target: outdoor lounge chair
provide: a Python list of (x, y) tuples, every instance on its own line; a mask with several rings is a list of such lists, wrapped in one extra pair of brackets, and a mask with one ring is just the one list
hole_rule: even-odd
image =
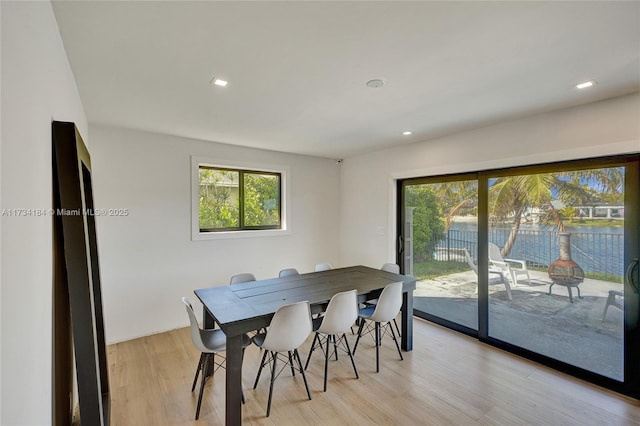
[(527, 284), (531, 284), (531, 281), (528, 269), (525, 261), (505, 258), (503, 258), (499, 247), (493, 243), (489, 243), (489, 261), (495, 268), (507, 271), (512, 277), (514, 286), (518, 285), (517, 276), (520, 275), (527, 275)]
[(602, 318), (602, 321), (605, 321), (605, 319), (609, 306), (614, 306), (622, 310), (624, 309), (623, 304), (623, 293), (619, 291), (615, 290), (610, 290), (606, 301)]
[[(511, 290), (508, 275), (506, 270), (500, 268), (492, 267), (490, 264), (489, 269), (489, 274), (496, 274), (500, 276), (502, 282), (505, 286), (507, 294), (508, 299), (512, 301), (512, 297)], [(470, 254), (466, 248), (464, 250), (465, 258), (468, 264), (478, 277), (478, 270), (477, 266), (474, 262)], [(477, 282), (476, 284), (476, 294), (477, 292)]]

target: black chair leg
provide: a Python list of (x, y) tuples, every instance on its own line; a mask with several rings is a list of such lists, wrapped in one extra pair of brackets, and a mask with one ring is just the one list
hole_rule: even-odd
[[(313, 352), (316, 348), (316, 342), (317, 340), (319, 344), (319, 335), (320, 334), (316, 333), (313, 340), (311, 348), (306, 361), (304, 369), (306, 370), (308, 367), (309, 362)], [(320, 346), (321, 348), (321, 343)]]
[(201, 353), (199, 360), (198, 366), (196, 372), (192, 386), (192, 387), (191, 391), (193, 392), (195, 388), (200, 371), (203, 367), (202, 365), (203, 363), (203, 359), (205, 355), (204, 353)]
[(267, 408), (266, 417), (269, 417), (272, 399), (273, 389), (276, 376), (276, 372), (277, 354), (276, 352), (272, 352), (272, 360), (273, 362), (271, 376), (269, 393), (268, 400), (268, 404)]
[(344, 333), (342, 337), (347, 349), (347, 352), (350, 358), (354, 371), (356, 378), (360, 378), (359, 377), (357, 370), (352, 353), (349, 346), (348, 341), (345, 334)]
[(394, 324), (399, 338), (400, 336), (401, 338), (401, 333), (396, 320), (394, 317), (393, 322)]
[(301, 375), (302, 375), (305, 386), (306, 391), (309, 399), (310, 400), (312, 399), (305, 373), (303, 367), (302, 369), (302, 365), (298, 350), (294, 348), (294, 356), (297, 360), (298, 364), (300, 368)]
[(376, 372), (379, 372), (379, 358), (380, 338), (380, 323), (376, 322), (375, 325), (375, 336), (376, 356)]
[(268, 353), (268, 351), (264, 351), (264, 352), (257, 375), (255, 381), (253, 388), (254, 389), (256, 389), (261, 373), (262, 370), (265, 365), (266, 358)]
[(195, 420), (198, 420), (200, 411), (203, 393), (204, 388), (206, 380), (206, 376), (204, 373), (208, 367), (211, 358), (209, 355), (211, 354), (205, 354), (205, 357), (203, 365), (203, 372), (198, 400), (196, 412)]
[(329, 349), (329, 342), (332, 336), (328, 335), (327, 336), (325, 352), (324, 373), (324, 391), (325, 393), (327, 389), (328, 369)]
[(360, 322), (357, 335), (356, 341), (354, 345), (353, 354), (355, 355), (359, 341), (361, 337), (363, 326), (364, 328), (365, 320), (361, 318), (360, 317)]
[(403, 358), (399, 344), (393, 329), (394, 328), (389, 325), (389, 329), (391, 330), (392, 336), (397, 349), (401, 360), (403, 360)]
[(295, 373), (294, 364), (291, 351), (288, 351), (288, 357), (291, 370), (292, 376), (296, 377), (295, 376)]

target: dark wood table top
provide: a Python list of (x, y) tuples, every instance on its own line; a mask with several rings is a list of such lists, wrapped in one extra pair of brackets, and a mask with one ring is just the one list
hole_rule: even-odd
[(356, 288), (360, 299), (364, 300), (384, 288), (387, 284), (400, 281), (404, 282), (403, 291), (415, 290), (416, 281), (414, 277), (391, 273), (364, 266), (355, 266), (324, 271), (297, 275), (201, 289), (195, 291), (196, 296), (200, 299), (208, 313), (228, 336), (242, 333), (269, 325), (272, 316), (280, 306), (306, 300), (312, 305), (327, 303), (334, 294)]

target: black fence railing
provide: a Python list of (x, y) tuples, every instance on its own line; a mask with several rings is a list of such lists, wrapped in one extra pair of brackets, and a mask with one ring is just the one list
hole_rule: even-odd
[[(584, 272), (600, 279), (615, 281), (621, 281), (623, 274), (623, 256), (624, 234), (571, 232), (571, 249), (572, 259), (581, 266)], [(505, 257), (526, 261), (529, 267), (546, 268), (559, 257), (559, 246), (558, 235), (557, 231), (539, 230), (519, 230), (515, 243), (510, 253)], [(477, 235), (476, 231), (456, 230), (449, 230), (443, 239), (438, 242), (434, 255), (434, 260), (465, 262), (465, 258), (460, 255), (465, 247), (475, 259), (477, 255)], [(507, 240), (511, 230), (507, 229), (494, 228), (489, 231), (489, 241), (502, 248)]]

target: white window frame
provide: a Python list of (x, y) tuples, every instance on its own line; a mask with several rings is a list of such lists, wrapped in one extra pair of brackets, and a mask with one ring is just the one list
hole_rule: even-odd
[[(288, 167), (261, 163), (241, 162), (229, 160), (215, 159), (203, 157), (191, 156), (191, 237), (192, 241), (244, 238), (279, 236), (291, 234), (289, 201), (290, 193), (289, 185), (290, 171)], [(255, 230), (240, 230), (218, 231), (201, 232), (199, 222), (199, 201), (200, 189), (199, 170), (201, 166), (228, 169), (271, 172), (280, 174), (281, 192), (281, 229)]]

